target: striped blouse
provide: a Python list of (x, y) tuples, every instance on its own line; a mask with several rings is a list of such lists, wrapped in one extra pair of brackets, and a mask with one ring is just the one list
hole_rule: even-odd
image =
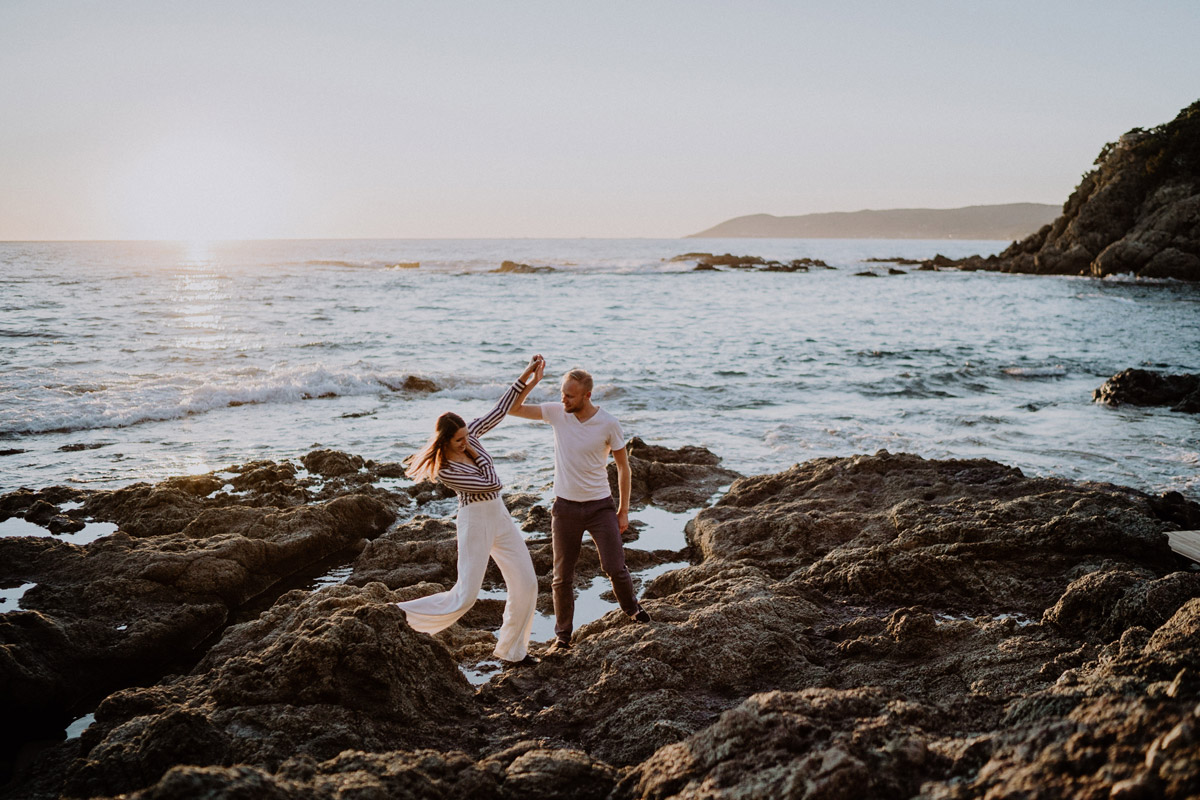
[(479, 438), (493, 428), (504, 418), (515, 402), (517, 397), (525, 388), (525, 381), (517, 380), (508, 389), (496, 405), (489, 413), (470, 422), (467, 427), (469, 445), (478, 456), (472, 464), (448, 460), (444, 461), (437, 477), (439, 481), (456, 492), (461, 505), (500, 498), (502, 484), (496, 473), (492, 457), (481, 445)]

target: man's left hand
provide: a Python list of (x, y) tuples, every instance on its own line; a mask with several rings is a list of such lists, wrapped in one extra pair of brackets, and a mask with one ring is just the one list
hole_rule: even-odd
[(627, 511), (618, 511), (617, 517), (619, 532), (623, 534), (629, 526), (629, 516)]

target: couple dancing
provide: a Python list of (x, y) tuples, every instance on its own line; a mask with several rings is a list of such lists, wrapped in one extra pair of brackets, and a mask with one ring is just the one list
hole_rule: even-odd
[[(494, 655), (514, 665), (538, 662), (528, 651), (537, 598), (537, 579), (526, 543), (501, 499), (502, 486), (491, 458), (478, 439), (509, 415), (546, 422), (553, 427), (555, 450), (554, 504), (552, 508), (553, 600), (556, 622), (551, 654), (569, 648), (573, 629), (574, 573), (585, 530), (591, 535), (622, 610), (637, 622), (650, 622), (650, 616), (639, 606), (625, 561), (621, 535), (627, 528), (630, 493), (630, 469), (619, 421), (591, 402), (592, 377), (578, 368), (563, 375), (560, 402), (525, 406), (524, 401), (543, 376), (546, 362), (537, 354), (490, 412), (468, 423), (451, 411), (438, 417), (434, 434), (425, 446), (406, 461), (410, 478), (437, 480), (457, 492), (459, 507), (457, 518), (458, 572), (456, 584), (448, 591), (396, 604), (405, 612), (409, 625), (418, 632), (435, 633), (449, 627), (472, 607), (480, 590), (489, 556), (498, 562), (508, 593)], [(614, 505), (605, 469), (611, 451), (618, 470), (619, 504)]]

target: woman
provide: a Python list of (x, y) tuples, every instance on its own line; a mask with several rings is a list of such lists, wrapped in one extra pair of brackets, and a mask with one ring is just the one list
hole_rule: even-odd
[(410, 478), (437, 480), (456, 492), (460, 501), (457, 518), (458, 576), (451, 590), (396, 604), (405, 611), (409, 625), (418, 632), (435, 633), (449, 627), (472, 607), (480, 591), (489, 556), (497, 562), (509, 593), (494, 655), (510, 663), (537, 663), (527, 650), (535, 612), (538, 582), (527, 547), (501, 498), (502, 484), (496, 474), (493, 461), (478, 439), (498, 424), (516, 402), (523, 401), (544, 374), (544, 359), (535, 354), (519, 379), (510, 387), (493, 410), (467, 425), (459, 415), (447, 411), (438, 418), (435, 433), (423, 449), (405, 461)]

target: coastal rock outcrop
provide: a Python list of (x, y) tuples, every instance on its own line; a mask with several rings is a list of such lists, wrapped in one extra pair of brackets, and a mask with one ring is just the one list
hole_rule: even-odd
[(443, 647), (408, 627), (388, 591), (378, 583), (362, 588), (334, 586), (313, 594), (292, 591), (256, 620), (231, 627), (189, 675), (167, 680), (154, 687), (121, 691), (106, 699), (95, 712), (95, 722), (85, 733), (81, 754), (68, 771), (65, 794), (78, 797), (115, 794), (145, 787), (176, 765), (217, 766), (249, 763), (272, 771), (290, 759), (327, 760), (346, 750), (377, 750), (435, 746), (445, 750), (475, 739), (478, 721), (468, 685)]
[[(34, 583), (21, 599), (21, 609), (0, 615), (0, 703), (9, 721), (0, 733), (6, 745), (61, 732), (78, 708), (116, 688), (184, 666), (203, 652), (203, 644), (233, 619), (236, 613), (289, 578), (330, 556), (382, 534), (396, 518), (395, 506), (369, 494), (353, 493), (299, 507), (258, 505), (265, 497), (292, 496), (301, 488), (282, 479), (295, 470), (261, 463), (232, 479), (255, 477), (238, 504), (224, 505), (219, 490), (226, 482), (211, 475), (169, 479), (153, 486), (142, 484), (113, 492), (94, 492), (72, 513), (91, 514), (119, 521), (123, 529), (81, 547), (46, 537), (0, 537), (2, 579)], [(62, 492), (18, 492), (3, 497), (4, 507), (42, 518), (37, 506), (69, 496)]]
[(545, 266), (533, 266), (528, 264), (504, 260), (500, 267), (490, 271), (494, 273), (523, 274), (532, 274), (549, 273), (557, 271), (553, 267)]
[[(874, 455), (816, 459), (775, 474), (738, 478), (715, 505), (702, 509), (686, 527), (691, 564), (647, 580), (641, 598), (653, 621), (639, 625), (616, 609), (577, 628), (572, 647), (530, 666), (504, 669), (473, 693), (457, 669), (476, 660), (498, 618), (499, 600), (435, 638), (412, 632), (392, 602), (446, 586), (454, 531), (450, 521), (416, 517), (368, 543), (346, 585), (285, 594), (258, 618), (228, 628), (204, 658), (178, 675), (109, 696), (82, 737), (50, 750), (13, 785), (29, 797), (111, 795), (152, 798), (194, 795), (283, 797), (406, 796), (673, 798), (787, 796), (815, 798), (1194, 797), (1200, 785), (1200, 573), (1169, 548), (1167, 533), (1200, 516), (1200, 505), (1180, 495), (1157, 497), (1126, 487), (1039, 477), (988, 460), (936, 460), (882, 451)], [(643, 463), (716, 467), (711, 452), (642, 445)], [(548, 542), (529, 543), (539, 574), (548, 569)]]
[[(627, 443), (627, 452), (631, 470), (631, 506), (636, 507), (649, 503), (671, 511), (682, 511), (704, 505), (720, 488), (733, 482), (741, 474), (719, 466), (720, 458), (706, 448), (691, 446), (675, 449), (647, 444), (639, 437), (633, 436)], [(608, 467), (609, 482), (614, 498), (618, 494), (616, 466), (610, 463)]]
[(1131, 368), (1115, 374), (1091, 394), (1094, 401), (1116, 406), (1123, 404), (1142, 406), (1170, 406), (1173, 411), (1189, 413), (1200, 413), (1200, 375), (1188, 374), (1166, 374), (1135, 368)]
[(771, 260), (749, 255), (737, 256), (730, 254), (716, 255), (709, 253), (687, 253), (668, 259), (672, 262), (691, 261), (696, 262), (695, 271), (718, 271), (722, 268), (764, 272), (806, 272), (813, 268), (832, 268), (822, 260), (804, 257), (787, 261)]
[(1087, 173), (1063, 206), (1062, 215), (1030, 236), (1009, 246), (1001, 254), (984, 258), (976, 255), (953, 264), (961, 269), (1046, 274), (1105, 276), (1128, 273), (1143, 278), (1171, 278), (1187, 281), (1200, 281), (1200, 100), (1181, 111), (1175, 119), (1148, 131), (1136, 128), (1103, 148), (1092, 171)]

